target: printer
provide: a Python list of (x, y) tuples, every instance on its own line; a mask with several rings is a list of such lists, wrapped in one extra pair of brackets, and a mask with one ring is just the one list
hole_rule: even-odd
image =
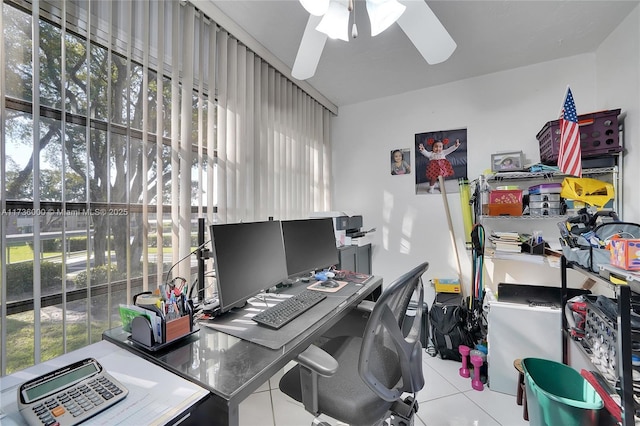
[(362, 230), (363, 220), (361, 215), (356, 215), (350, 216), (343, 212), (339, 211), (322, 211), (320, 212), (311, 212), (310, 217), (314, 218), (331, 217), (333, 220), (336, 243), (338, 247), (351, 244), (350, 239), (364, 236), (366, 234)]
[(336, 217), (334, 222), (336, 231), (345, 231), (346, 237), (356, 238), (364, 236), (366, 234), (362, 230), (363, 220), (361, 215), (355, 215), (353, 216), (342, 216)]

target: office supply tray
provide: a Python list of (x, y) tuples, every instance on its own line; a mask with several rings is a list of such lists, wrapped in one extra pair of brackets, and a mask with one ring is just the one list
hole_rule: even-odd
[(195, 328), (188, 333), (181, 336), (173, 340), (163, 343), (157, 343), (150, 346), (137, 340), (131, 335), (126, 338), (130, 341), (136, 346), (150, 352), (156, 352), (166, 348), (177, 342), (178, 342), (196, 333), (201, 329)]
[(145, 317), (140, 316), (133, 319), (131, 325), (131, 334), (128, 339), (139, 346), (149, 351), (157, 351), (185, 337), (190, 335), (199, 330), (194, 327), (193, 318), (191, 314), (169, 321), (163, 322), (162, 327), (162, 341), (158, 342), (154, 337), (154, 333), (153, 328), (149, 320)]

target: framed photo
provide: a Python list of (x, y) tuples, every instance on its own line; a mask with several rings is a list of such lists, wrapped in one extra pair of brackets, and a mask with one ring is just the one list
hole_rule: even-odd
[[(414, 134), (415, 176), (415, 190), (417, 195), (423, 194), (460, 193), (460, 186), (458, 180), (467, 177), (467, 128), (435, 131)], [(441, 177), (445, 188), (440, 188), (440, 177)]]
[(524, 156), (521, 150), (517, 152), (507, 152), (492, 154), (491, 157), (491, 168), (492, 172), (511, 171), (519, 171), (524, 169)]
[(410, 148), (405, 148), (403, 149), (395, 149), (391, 151), (391, 175), (403, 175), (411, 173), (411, 163)]

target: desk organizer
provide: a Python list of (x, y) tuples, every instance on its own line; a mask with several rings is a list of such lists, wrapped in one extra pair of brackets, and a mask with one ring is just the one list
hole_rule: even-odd
[(549, 246), (544, 241), (539, 243), (532, 243), (531, 241), (527, 241), (522, 243), (522, 252), (525, 253), (537, 255), (544, 255), (545, 253), (545, 248)]
[(147, 316), (137, 316), (131, 320), (131, 334), (129, 338), (135, 344), (149, 351), (156, 351), (166, 347), (173, 343), (200, 330), (194, 329), (193, 310), (189, 302), (185, 302), (182, 307), (183, 315), (177, 318), (171, 320), (167, 320), (159, 314), (160, 310), (154, 307), (148, 309), (151, 315)]

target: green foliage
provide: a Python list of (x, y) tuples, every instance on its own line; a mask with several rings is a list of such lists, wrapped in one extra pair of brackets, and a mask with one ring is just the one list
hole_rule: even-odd
[(42, 251), (46, 253), (57, 252), (61, 251), (61, 247), (60, 240), (58, 239), (46, 239), (48, 240), (43, 240), (41, 241), (42, 247)]
[[(101, 265), (90, 269), (90, 283), (92, 287), (98, 284), (103, 284), (109, 282), (109, 273), (111, 282), (118, 281), (126, 279), (126, 272), (119, 272), (117, 267), (114, 263), (110, 265)], [(83, 271), (78, 273), (74, 281), (76, 288), (87, 288), (87, 271)]]
[(68, 239), (67, 248), (68, 252), (75, 252), (86, 251), (87, 247), (87, 237), (73, 237)]
[[(15, 263), (7, 265), (7, 294), (16, 296), (26, 294), (31, 294), (33, 287), (33, 261), (24, 261), (26, 262)], [(56, 291), (60, 291), (62, 280), (62, 271), (61, 264), (47, 261), (41, 261), (40, 266), (40, 272), (41, 290), (43, 294), (48, 294)]]

